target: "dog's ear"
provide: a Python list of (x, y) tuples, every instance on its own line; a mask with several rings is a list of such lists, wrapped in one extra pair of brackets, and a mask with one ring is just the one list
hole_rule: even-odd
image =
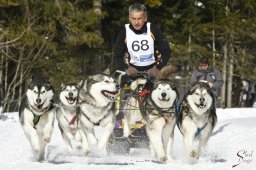
[(61, 83), (61, 89), (64, 90), (65, 86), (65, 84), (63, 83)]
[(76, 84), (80, 87), (82, 87), (84, 85), (86, 80), (82, 80), (78, 83)]
[(87, 85), (87, 80), (81, 80), (78, 84), (77, 82), (77, 86), (80, 87), (77, 89), (82, 89), (87, 90), (86, 87), (87, 89), (86, 83)]
[(108, 68), (106, 69), (101, 73), (107, 74), (105, 75), (110, 75), (110, 69)]
[(27, 85), (28, 83), (29, 87), (32, 82), (34, 78), (34, 76), (30, 76), (32, 77), (27, 80)]
[(80, 89), (81, 85), (80, 84), (76, 84), (76, 88), (79, 89)]

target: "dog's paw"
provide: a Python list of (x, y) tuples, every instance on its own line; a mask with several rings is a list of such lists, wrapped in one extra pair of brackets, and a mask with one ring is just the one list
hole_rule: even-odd
[(114, 144), (115, 140), (113, 136), (110, 136), (108, 142), (110, 144)]
[(91, 151), (87, 149), (83, 152), (84, 156), (88, 156), (90, 152)]
[(43, 137), (43, 141), (47, 144), (48, 143), (50, 143), (51, 139), (50, 137)]
[(196, 150), (192, 150), (191, 154), (190, 152), (190, 157), (197, 159), (198, 159), (198, 154)]
[(163, 164), (167, 162), (168, 159), (167, 156), (163, 156), (159, 158), (160, 163), (164, 163)]
[(80, 144), (79, 146), (79, 143), (76, 147), (77, 150), (81, 150), (82, 149), (82, 145)]

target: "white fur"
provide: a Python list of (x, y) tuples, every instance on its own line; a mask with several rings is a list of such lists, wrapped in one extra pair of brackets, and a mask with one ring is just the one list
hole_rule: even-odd
[[(213, 100), (209, 93), (208, 94), (206, 89), (200, 90), (201, 89), (196, 89), (195, 93), (192, 93), (194, 94), (188, 96), (188, 102), (190, 106), (191, 106), (193, 110), (196, 114), (201, 115), (203, 114), (211, 107)], [(202, 108), (197, 107), (195, 104), (200, 104), (200, 99), (202, 96), (205, 100), (205, 103), (206, 107)]]
[[(77, 103), (76, 99), (78, 95), (78, 89), (73, 85), (69, 85), (61, 92), (60, 93), (60, 100), (62, 104), (57, 108), (56, 115), (57, 120), (60, 127), (63, 132), (62, 131), (62, 136), (64, 141), (72, 150), (79, 149), (81, 146), (81, 137), (78, 131), (79, 128), (81, 128), (77, 120), (72, 124), (70, 124), (72, 119), (77, 115), (77, 107), (76, 103)], [(70, 102), (68, 99), (69, 97), (69, 93), (73, 93), (74, 102)]]
[[(37, 108), (37, 105), (43, 104), (41, 111), (42, 110), (51, 104), (51, 100), (54, 94), (52, 90), (48, 91), (44, 88), (46, 87), (42, 87), (41, 90), (36, 87), (38, 86), (35, 86), (34, 89), (28, 89), (26, 93), (28, 100), (28, 101), (32, 107)], [(39, 103), (37, 103), (36, 100), (38, 97), (39, 89), (41, 92), (40, 96), (41, 102)], [(38, 113), (39, 115), (44, 113)]]
[(66, 99), (69, 97), (69, 93), (73, 93), (73, 98), (76, 99), (78, 95), (78, 89), (73, 85), (69, 85), (61, 92), (59, 97), (61, 101), (64, 105), (65, 106), (74, 108), (74, 106), (75, 108), (77, 103), (76, 100), (73, 102), (68, 102), (70, 101)]
[[(32, 150), (34, 154), (35, 160), (40, 161), (44, 159), (45, 149), (46, 144), (50, 142), (53, 129), (54, 120), (55, 114), (55, 109), (50, 110), (45, 112), (35, 111), (32, 112), (31, 109), (25, 108), (24, 110), (20, 111), (23, 116), (24, 122), (22, 123), (22, 127), (26, 136), (29, 141), (32, 148)], [(43, 104), (42, 110), (46, 108), (51, 104), (50, 101), (52, 99), (53, 95), (53, 91), (46, 91), (43, 86), (41, 91), (42, 95), (39, 96), (42, 100), (40, 104)], [(27, 95), (28, 101), (33, 107), (37, 104), (35, 101), (38, 97), (36, 93), (38, 93), (38, 89), (35, 87), (34, 89), (30, 89), (27, 91)], [(36, 125), (35, 128), (33, 122), (34, 117), (33, 113), (41, 116), (39, 121)]]
[[(209, 109), (212, 105), (213, 104), (213, 100), (209, 93), (208, 94), (206, 89), (199, 88), (198, 87), (193, 94), (187, 96), (187, 100), (192, 109), (193, 114), (191, 116), (193, 117), (187, 116), (183, 117), (181, 128), (181, 130), (183, 134), (185, 147), (191, 158), (194, 158), (199, 159), (199, 158), (202, 154), (209, 139), (215, 124), (212, 127), (212, 117), (209, 116)], [(206, 107), (198, 107), (194, 104), (200, 104), (200, 97), (205, 99), (204, 100), (204, 104), (202, 104)], [(203, 128), (201, 131), (200, 135), (195, 137), (196, 131), (197, 133), (198, 128)], [(199, 145), (197, 149), (195, 148), (194, 143), (197, 138), (199, 142)], [(182, 113), (185, 114), (187, 113)]]
[[(81, 125), (81, 130), (79, 130), (80, 134), (82, 138), (82, 146), (84, 154), (85, 155), (89, 154), (90, 150), (89, 148), (89, 144), (96, 145), (99, 150), (105, 148), (111, 134), (114, 128), (115, 117), (115, 113), (112, 107), (113, 101), (106, 97), (102, 94), (102, 90), (106, 90), (112, 92), (117, 92), (116, 84), (112, 78), (104, 75), (102, 80), (97, 80), (98, 75), (95, 75), (96, 82), (89, 87), (85, 83), (83, 89), (93, 96), (93, 101), (79, 101), (82, 102), (80, 106), (82, 113), (80, 117)], [(99, 123), (99, 126), (103, 128), (103, 133), (99, 139), (95, 136), (94, 127), (94, 123)], [(80, 98), (82, 100), (86, 100), (86, 96), (83, 96), (82, 92)], [(109, 95), (114, 99), (117, 97), (113, 95), (114, 96)], [(86, 116), (89, 117), (90, 120), (87, 119)]]
[[(174, 135), (174, 131), (176, 120), (175, 113), (170, 114), (172, 115), (167, 116), (149, 115), (149, 117), (146, 121), (146, 128), (148, 136), (150, 140), (150, 144), (151, 154), (155, 153), (155, 155), (157, 158), (161, 163), (165, 163), (168, 159), (171, 160), (171, 153)], [(174, 103), (178, 96), (177, 97), (177, 92), (172, 89), (170, 85), (171, 84), (162, 84), (160, 83), (152, 92), (151, 97), (153, 101), (159, 108), (164, 109), (169, 109), (172, 107), (176, 107)], [(166, 94), (164, 98), (162, 95), (163, 93)], [(155, 113), (153, 114), (157, 114), (157, 112)]]
[[(152, 98), (157, 106), (161, 108), (168, 108), (172, 107), (175, 100), (176, 100), (177, 96), (176, 92), (171, 88), (169, 84), (164, 84), (166, 85), (159, 84), (155, 90), (153, 91), (152, 92)], [(168, 101), (163, 101), (164, 97), (160, 94), (165, 93), (166, 95), (165, 100), (170, 100)]]
[[(164, 117), (157, 115), (149, 115), (149, 118), (145, 120), (146, 122), (146, 129), (150, 142), (150, 150), (152, 155), (157, 157), (158, 160), (162, 163), (166, 162), (168, 158), (171, 159), (171, 150), (173, 142), (174, 130), (176, 119), (174, 115), (170, 116), (164, 116)], [(169, 108), (174, 106), (174, 103), (177, 98), (177, 94), (171, 87), (169, 83), (163, 84), (160, 83), (157, 88), (153, 90), (150, 96), (154, 102), (159, 108), (168, 110)], [(135, 123), (137, 121), (142, 119), (141, 113), (139, 109), (139, 105), (138, 100), (133, 97), (130, 97), (127, 102), (125, 117), (124, 122), (124, 136), (127, 137), (130, 135), (131, 131), (130, 125)], [(140, 80), (138, 81), (134, 81), (133, 88), (138, 86), (137, 82), (144, 82)], [(162, 93), (166, 94), (165, 98), (163, 98)], [(153, 114), (159, 114), (158, 112)]]
[(149, 116), (149, 121), (147, 121), (146, 126), (147, 133), (150, 141), (150, 146), (151, 154), (156, 157), (161, 163), (165, 163), (168, 159), (171, 160), (171, 152), (173, 143), (174, 135), (174, 130), (176, 118), (174, 117), (163, 117)]

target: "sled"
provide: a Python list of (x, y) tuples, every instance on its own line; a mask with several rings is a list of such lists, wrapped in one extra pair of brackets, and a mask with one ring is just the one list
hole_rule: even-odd
[[(116, 120), (115, 127), (113, 133), (113, 139), (114, 137), (113, 143), (107, 145), (107, 153), (110, 154), (129, 154), (131, 148), (148, 148), (149, 144), (149, 139), (146, 133), (145, 124), (145, 123), (143, 119), (139, 120), (134, 124), (130, 124), (131, 128), (131, 134), (127, 137), (123, 137), (124, 116), (125, 115), (127, 110), (124, 107), (127, 102), (127, 101), (131, 95), (136, 95), (143, 90), (144, 86), (139, 86), (138, 89), (137, 89), (132, 92), (129, 86), (124, 86), (126, 87), (120, 88), (118, 97), (116, 101)], [(120, 85), (121, 77), (121, 76), (125, 74), (126, 73), (122, 72), (121, 73), (118, 77), (117, 81)], [(139, 108), (134, 106), (134, 110), (139, 110)]]

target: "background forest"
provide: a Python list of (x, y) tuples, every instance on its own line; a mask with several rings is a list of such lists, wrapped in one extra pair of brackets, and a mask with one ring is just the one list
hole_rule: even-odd
[[(113, 72), (113, 51), (117, 35), (123, 25), (128, 22), (128, 6), (134, 3), (143, 3), (148, 7), (149, 21), (159, 27), (167, 39), (172, 50), (172, 56), (169, 62), (181, 65), (182, 70), (176, 75), (176, 80), (183, 91), (187, 88), (192, 70), (196, 67), (199, 56), (207, 56), (211, 57), (213, 65), (219, 68), (222, 72), (225, 84), (220, 95), (220, 107), (237, 107), (252, 106), (255, 96), (256, 64), (256, 0), (140, 0), (65, 0), (0, 0), (0, 101), (4, 111), (17, 111), (21, 99), (24, 95), (27, 81), (32, 75), (40, 75), (49, 77), (56, 91), (60, 89), (61, 83), (78, 82), (88, 76), (102, 71), (109, 67)], [(247, 82), (247, 86), (242, 85)]]

